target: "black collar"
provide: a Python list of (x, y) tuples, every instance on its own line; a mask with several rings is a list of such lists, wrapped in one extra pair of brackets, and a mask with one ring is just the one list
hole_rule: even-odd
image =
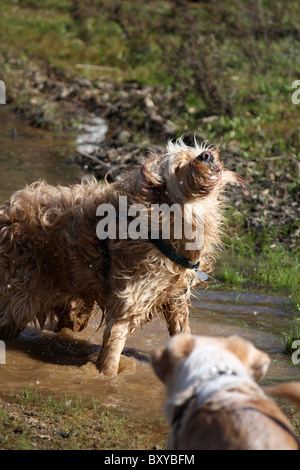
[(184, 257), (172, 250), (172, 248), (168, 245), (161, 239), (152, 239), (150, 235), (151, 234), (148, 234), (148, 238), (155, 247), (159, 249), (167, 258), (180, 265), (186, 268), (191, 269), (197, 270), (200, 264), (200, 262), (195, 263), (191, 263), (190, 260)]
[[(188, 269), (192, 269), (200, 273), (199, 279), (205, 280), (207, 279), (207, 275), (201, 271), (197, 271), (200, 264), (199, 260), (197, 263), (193, 263), (188, 259), (175, 252), (171, 247), (164, 242), (161, 238), (157, 239), (152, 239), (150, 233), (148, 233), (148, 240), (162, 253), (169, 259), (174, 262)], [(116, 220), (119, 225), (120, 218), (119, 214), (117, 211), (116, 216)]]

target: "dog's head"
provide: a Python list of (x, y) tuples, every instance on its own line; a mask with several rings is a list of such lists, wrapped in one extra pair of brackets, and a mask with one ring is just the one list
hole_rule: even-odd
[(163, 189), (164, 195), (172, 201), (182, 203), (188, 203), (200, 198), (211, 196), (217, 197), (220, 192), (227, 184), (232, 183), (232, 184), (241, 182), (237, 176), (232, 172), (225, 169), (220, 159), (218, 149), (206, 144), (205, 142), (199, 145), (195, 139), (194, 147), (187, 146), (180, 137), (176, 142), (169, 141), (165, 155), (151, 159), (143, 164), (142, 173), (146, 184), (144, 189), (151, 197), (154, 187)]
[(226, 337), (218, 337), (196, 336), (188, 334), (179, 334), (170, 339), (166, 346), (157, 348), (152, 352), (151, 357), (153, 367), (158, 377), (167, 385), (173, 386), (174, 376), (178, 372), (181, 365), (193, 355), (193, 359), (190, 365), (185, 369), (184, 374), (197, 374), (197, 368), (203, 367), (207, 364), (225, 365), (229, 367), (237, 368), (257, 382), (266, 374), (270, 361), (269, 356), (255, 348), (251, 343), (236, 336)]

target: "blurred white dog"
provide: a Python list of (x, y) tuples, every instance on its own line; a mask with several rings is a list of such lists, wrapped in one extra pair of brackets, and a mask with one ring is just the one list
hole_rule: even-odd
[[(182, 333), (172, 338), (166, 346), (158, 348), (152, 353), (152, 364), (158, 376), (165, 384), (168, 398), (165, 407), (165, 412), (172, 429), (168, 444), (169, 450), (300, 450), (300, 443), (287, 419), (274, 402), (270, 400), (256, 382), (266, 374), (270, 360), (268, 355), (258, 350), (250, 343), (235, 336), (227, 338), (198, 336)], [(267, 392), (288, 397), (300, 405), (300, 383), (293, 382), (267, 388)]]

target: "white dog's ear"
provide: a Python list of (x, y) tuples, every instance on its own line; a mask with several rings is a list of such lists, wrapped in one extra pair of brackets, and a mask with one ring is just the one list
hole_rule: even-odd
[(237, 356), (243, 364), (251, 377), (256, 381), (259, 381), (266, 373), (268, 369), (270, 362), (269, 355), (259, 350), (249, 342), (243, 339), (236, 336), (231, 337), (227, 338), (226, 346), (228, 350)]
[(175, 365), (176, 365), (187, 357), (191, 352), (194, 346), (194, 340), (193, 336), (189, 334), (182, 333), (175, 336), (169, 341), (165, 347), (159, 347), (154, 350), (151, 354), (151, 359), (154, 370), (159, 378), (164, 382), (169, 373), (171, 373)]

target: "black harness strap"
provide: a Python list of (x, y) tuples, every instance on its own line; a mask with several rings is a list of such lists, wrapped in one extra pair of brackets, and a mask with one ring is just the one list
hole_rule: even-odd
[[(148, 240), (162, 253), (169, 259), (174, 262), (188, 269), (197, 270), (201, 262), (193, 263), (188, 259), (175, 252), (174, 250), (161, 239), (152, 239), (150, 233), (148, 233)], [(109, 246), (109, 239), (105, 239), (101, 241), (103, 252), (103, 270), (105, 278), (108, 279), (111, 264)], [(116, 215), (116, 221), (119, 225), (120, 218), (118, 212)]]
[(148, 240), (162, 253), (168, 258), (174, 262), (186, 268), (195, 270), (199, 267), (200, 263), (199, 261), (196, 263), (191, 263), (190, 260), (180, 255), (171, 249), (171, 247), (165, 243), (162, 239), (154, 239), (150, 238), (150, 233), (148, 236)]
[(106, 280), (108, 279), (110, 271), (111, 265), (111, 259), (109, 247), (109, 241), (111, 241), (107, 238), (103, 240), (101, 240), (101, 249), (103, 261), (103, 274)]

